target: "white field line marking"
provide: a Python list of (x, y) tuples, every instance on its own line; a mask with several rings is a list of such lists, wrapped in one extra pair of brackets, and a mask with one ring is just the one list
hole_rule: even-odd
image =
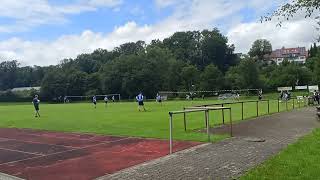
[(84, 149), (93, 147), (105, 144), (109, 144), (111, 143), (118, 142), (129, 139), (134, 139), (130, 137), (129, 137), (127, 138), (126, 138), (114, 141), (101, 143), (93, 145), (73, 149), (60, 152), (44, 155), (40, 157), (36, 157), (28, 158), (20, 160), (8, 162), (0, 164), (0, 165), (11, 164), (23, 161), (35, 159), (43, 158), (54, 155), (70, 152)]
[(16, 150), (4, 148), (0, 148), (0, 150), (4, 150), (8, 151), (17, 152), (25, 154), (35, 155), (39, 156), (43, 156), (43, 154), (40, 154), (28, 152)]

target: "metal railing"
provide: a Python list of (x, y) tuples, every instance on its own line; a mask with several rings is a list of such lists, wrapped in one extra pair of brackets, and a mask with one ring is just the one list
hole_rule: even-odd
[[(266, 102), (267, 104), (267, 114), (271, 114), (270, 107), (270, 102), (275, 101), (277, 101), (277, 111), (275, 112), (281, 112), (280, 105), (281, 102), (279, 98), (278, 100), (265, 100), (247, 101), (233, 102), (217, 103), (200, 105), (194, 106), (197, 107), (219, 106), (223, 107), (226, 105), (232, 105), (241, 104), (241, 120), (244, 120), (245, 118), (245, 112), (244, 114), (245, 105), (249, 103), (255, 103), (256, 109), (255, 107), (256, 111), (255, 113), (256, 117), (259, 117), (260, 114), (259, 113), (261, 108), (260, 107), (260, 103), (262, 102)], [(307, 104), (305, 99), (302, 104), (302, 101), (294, 99), (292, 99), (282, 102), (285, 103), (285, 110), (288, 111), (289, 109), (289, 108), (288, 104), (292, 102), (292, 109), (304, 107), (308, 105), (308, 102)], [(225, 124), (225, 117), (224, 110), (222, 110), (222, 123)], [(273, 111), (272, 113), (274, 113)]]
[(169, 113), (170, 119), (169, 126), (170, 130), (169, 139), (169, 150), (170, 154), (172, 154), (173, 144), (173, 115), (178, 114), (184, 114), (184, 126), (186, 131), (186, 114), (189, 113), (200, 112), (204, 112), (205, 114), (205, 121), (207, 132), (208, 138), (208, 142), (210, 142), (210, 124), (209, 115), (209, 111), (225, 110), (229, 110), (230, 112), (230, 134), (232, 137), (232, 123), (231, 108), (229, 107), (210, 107), (206, 106), (208, 107), (188, 107), (181, 111), (170, 111)]

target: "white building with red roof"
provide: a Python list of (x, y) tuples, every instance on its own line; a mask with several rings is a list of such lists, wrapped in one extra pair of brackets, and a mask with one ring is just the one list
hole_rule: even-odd
[(305, 64), (306, 60), (308, 56), (308, 52), (305, 47), (289, 48), (288, 48), (282, 47), (284, 48), (274, 50), (270, 56), (270, 57), (273, 61), (277, 63), (277, 65), (281, 64), (284, 60), (288, 60), (290, 62), (295, 62), (301, 64)]

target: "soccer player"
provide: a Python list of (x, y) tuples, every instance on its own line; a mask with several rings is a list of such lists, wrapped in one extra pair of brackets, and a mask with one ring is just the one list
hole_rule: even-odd
[(92, 101), (94, 105), (95, 109), (96, 107), (97, 101), (96, 96), (93, 96)]
[(115, 102), (115, 98), (116, 97), (112, 96), (112, 101)]
[(34, 106), (35, 110), (35, 117), (40, 117), (39, 110), (39, 106), (40, 100), (38, 99), (38, 95), (35, 95), (35, 96), (32, 102)]
[(262, 90), (259, 90), (258, 94), (258, 98), (260, 102), (262, 99)]
[(107, 107), (108, 99), (108, 97), (106, 95), (104, 99), (105, 103), (105, 107)]
[(162, 107), (162, 97), (158, 94), (157, 93), (156, 100), (157, 102), (161, 104)]
[(144, 106), (144, 101), (143, 103), (144, 99), (144, 95), (143, 97), (142, 92), (140, 92), (136, 97), (137, 103), (138, 101), (138, 109), (140, 112), (142, 107), (145, 112), (146, 110)]

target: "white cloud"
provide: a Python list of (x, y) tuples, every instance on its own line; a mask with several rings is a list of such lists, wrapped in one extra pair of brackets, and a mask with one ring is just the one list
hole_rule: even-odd
[(185, 0), (155, 0), (156, 5), (160, 8), (163, 8), (174, 5), (180, 2), (187, 1)]
[(114, 7), (120, 5), (122, 2), (122, 0), (88, 0), (88, 4), (95, 7), (103, 6), (108, 7)]
[[(7, 59), (16, 59), (30, 65), (43, 65), (56, 64), (61, 60), (65, 58), (73, 58), (82, 53), (89, 53), (98, 48), (102, 48), (110, 50), (119, 45), (128, 42), (132, 42), (142, 40), (149, 42), (154, 39), (163, 39), (171, 35), (177, 31), (212, 29), (217, 23), (222, 21), (224, 27), (227, 27), (226, 33), (229, 38), (230, 42), (235, 44), (238, 52), (248, 52), (253, 41), (260, 38), (265, 38), (270, 40), (275, 48), (285, 46), (302, 46), (307, 45), (315, 39), (317, 34), (312, 25), (312, 21), (300, 17), (285, 23), (282, 28), (276, 27), (274, 23), (259, 23), (258, 19), (253, 22), (242, 23), (242, 15), (238, 13), (246, 8), (256, 7), (255, 12), (265, 11), (275, 4), (266, 2), (263, 7), (259, 7), (265, 2), (261, 0), (238, 1), (224, 0), (155, 0), (156, 3), (162, 3), (162, 7), (171, 6), (175, 8), (174, 13), (168, 17), (154, 24), (139, 25), (134, 21), (130, 21), (122, 25), (115, 27), (113, 31), (108, 33), (94, 32), (87, 29), (80, 34), (68, 35), (63, 35), (59, 38), (51, 42), (29, 41), (17, 38), (13, 38), (0, 42), (0, 58)], [(63, 11), (73, 13), (77, 13), (77, 9), (86, 8), (89, 6), (83, 6), (79, 2), (80, 7), (76, 8), (72, 7), (64, 8)], [(284, 0), (276, 0), (280, 3)], [(107, 0), (102, 2), (112, 2)]]
[(315, 29), (316, 25), (314, 20), (301, 18), (299, 20), (295, 20), (289, 21), (284, 22), (281, 27), (276, 26), (277, 22), (265, 22), (261, 23), (257, 22), (253, 22), (240, 24), (230, 29), (227, 35), (231, 43), (235, 44), (237, 52), (247, 53), (251, 47), (253, 42), (258, 39), (266, 39), (270, 41), (273, 46), (273, 49), (277, 49), (283, 47), (291, 47), (306, 46), (308, 49), (312, 42), (315, 42), (319, 32)]
[(4, 17), (12, 19), (13, 23), (7, 24), (2, 24), (0, 27), (0, 32), (5, 33), (21, 31), (25, 31), (34, 27), (45, 24), (59, 24), (64, 23), (68, 21), (65, 16), (69, 14), (78, 14), (82, 12), (90, 11), (94, 11), (100, 7), (115, 8), (121, 4), (123, 0), (90, 0), (80, 1), (76, 3), (61, 5), (53, 5), (48, 2), (48, 0), (1, 0), (0, 13), (0, 17)]

